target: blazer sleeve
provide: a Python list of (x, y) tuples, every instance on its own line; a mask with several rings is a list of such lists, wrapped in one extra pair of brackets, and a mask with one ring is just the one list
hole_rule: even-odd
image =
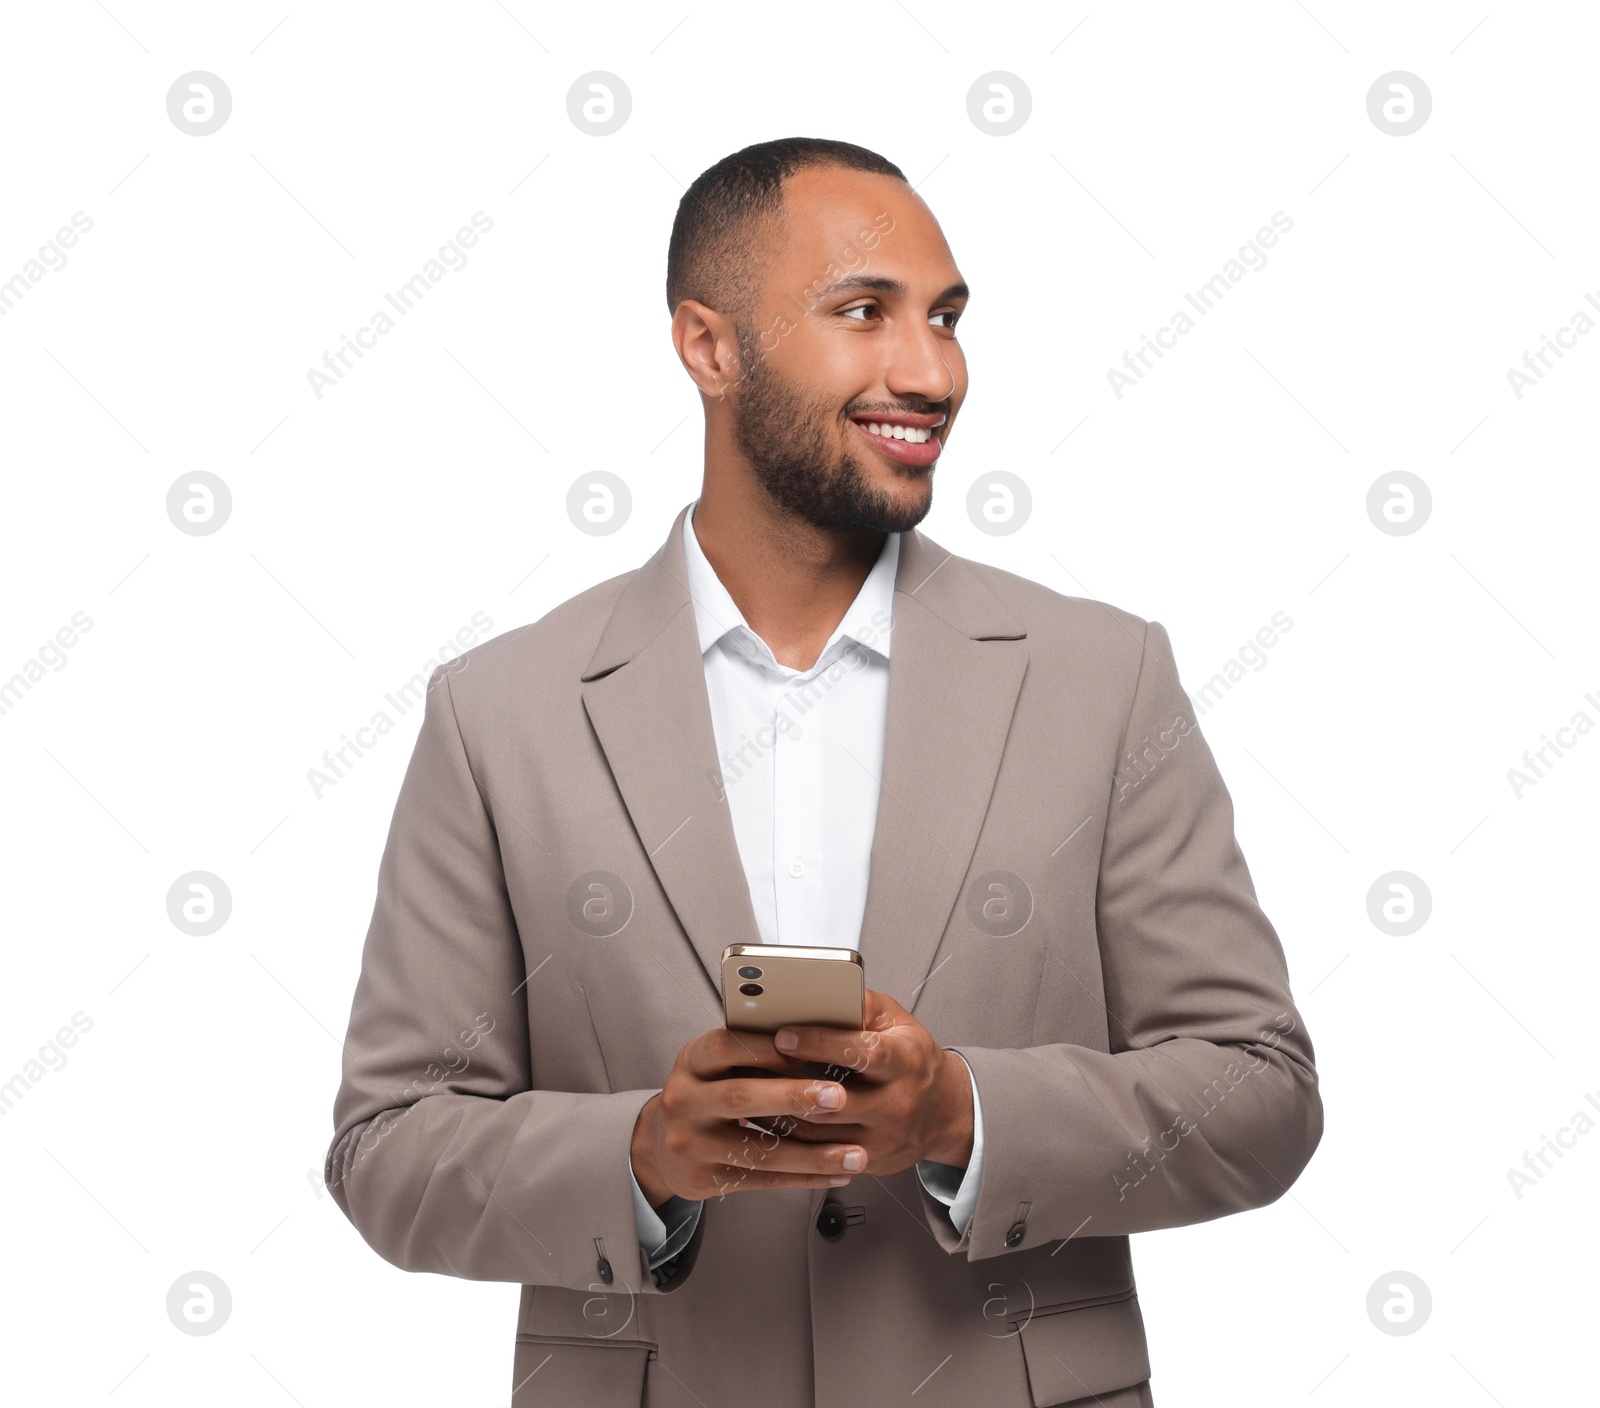
[[(652, 1279), (637, 1237), (629, 1153), (637, 1113), (654, 1090), (590, 1093), (535, 1089), (530, 1063), (523, 952), (503, 873), (495, 826), (462, 742), (446, 664), (428, 682), (424, 720), (393, 812), (348, 1027), (325, 1179), (335, 1201), (373, 1249), (397, 1267), (473, 1279), (652, 1294), (662, 1291)], [(697, 1238), (679, 1259), (679, 1281), (694, 1262)]]
[(1291, 997), (1282, 944), (1260, 906), (1235, 836), (1232, 802), (1179, 679), (1170, 640), (1160, 622), (1147, 622), (1135, 690), (1109, 793), (1095, 905), (1110, 1052), (1065, 1043), (1010, 1050), (952, 1046), (969, 1064), (985, 1111), (985, 1164), (975, 1212), (959, 1238), (942, 1206), (923, 1192), (924, 1217), (941, 1247), (976, 1260), (1065, 1238), (1121, 1235), (1200, 1222), (1271, 1203), (1297, 1178), (1321, 1140), (1323, 1115), (1311, 1041)]

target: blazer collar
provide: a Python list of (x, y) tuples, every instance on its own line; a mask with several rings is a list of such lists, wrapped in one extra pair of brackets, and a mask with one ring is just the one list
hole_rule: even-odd
[[(696, 618), (698, 641), (702, 654), (728, 634), (734, 634), (737, 643), (732, 646), (767, 662), (773, 659), (770, 648), (751, 630), (741, 611), (705, 555), (692, 525), (694, 502), (682, 516), (682, 541), (685, 555), (686, 577)], [(887, 534), (876, 561), (809, 673), (819, 672), (849, 646), (838, 642), (854, 642), (888, 661), (893, 633), (886, 626), (892, 619), (894, 581), (899, 555), (900, 534)]]
[[(971, 860), (1027, 665), (1024, 628), (968, 566), (915, 528), (901, 534), (895, 575), (887, 733), (866, 905), (859, 942), (868, 986), (888, 993), (913, 1012)], [(721, 1021), (720, 972), (724, 944), (760, 942), (719, 769), (682, 536), (687, 504), (655, 554), (626, 580), (582, 677), (582, 700), (650, 864), (697, 953), (709, 981), (707, 1026)], [(660, 935), (639, 936), (634, 942), (660, 943)]]

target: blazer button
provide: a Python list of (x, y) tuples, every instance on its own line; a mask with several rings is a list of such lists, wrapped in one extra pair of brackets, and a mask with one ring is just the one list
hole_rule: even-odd
[(844, 1235), (846, 1224), (845, 1208), (840, 1204), (829, 1200), (823, 1205), (816, 1223), (816, 1227), (820, 1235), (829, 1241), (836, 1241)]
[(600, 1256), (597, 1262), (597, 1271), (602, 1282), (609, 1285), (613, 1280), (613, 1270), (609, 1261), (605, 1256)]
[(1004, 1239), (1006, 1247), (1015, 1247), (1021, 1243), (1025, 1235), (1025, 1225), (1022, 1221), (1018, 1221), (1009, 1228)]

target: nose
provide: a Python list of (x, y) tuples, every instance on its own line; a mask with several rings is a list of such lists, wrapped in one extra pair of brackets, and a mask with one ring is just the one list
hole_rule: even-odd
[(935, 403), (947, 400), (956, 391), (959, 368), (964, 366), (959, 348), (952, 340), (939, 338), (932, 326), (925, 321), (902, 324), (894, 338), (886, 340), (886, 362), (880, 370), (885, 387), (892, 396)]

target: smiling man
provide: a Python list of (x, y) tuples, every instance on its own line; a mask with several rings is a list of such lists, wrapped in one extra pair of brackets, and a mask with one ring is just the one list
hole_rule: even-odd
[[(667, 256), (673, 341), (706, 416), (703, 485), (649, 561), (437, 669), (384, 854), (349, 1030), (326, 1179), (366, 1241), (398, 1267), (521, 1285), (512, 1397), (516, 1405), (813, 1408), (908, 1400), (951, 1408), (1151, 1408), (1151, 1376), (1128, 1234), (1208, 1220), (1274, 1202), (1310, 1159), (1323, 1130), (1313, 1050), (1233, 830), (1232, 806), (1158, 623), (949, 553), (918, 530), (969, 379), (957, 332), (969, 292), (933, 214), (892, 163), (850, 143), (792, 138), (745, 148), (702, 173), (680, 202)], [(731, 1033), (721, 1024), (720, 956), (729, 942), (856, 948), (868, 983), (864, 1028)]]

